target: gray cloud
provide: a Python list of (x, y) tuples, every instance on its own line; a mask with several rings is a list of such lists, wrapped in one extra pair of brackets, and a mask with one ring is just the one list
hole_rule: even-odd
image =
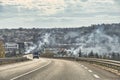
[(120, 0), (114, 0), (116, 3), (120, 4)]
[[(31, 5), (27, 5), (27, 2), (23, 3), (22, 2), (18, 4), (18, 3), (15, 2), (15, 4), (10, 3), (8, 6), (8, 4), (4, 2), (4, 5), (0, 3), (0, 18), (3, 20), (0, 20), (0, 26), (20, 26), (40, 26), (53, 26), (55, 25), (60, 27), (60, 26), (64, 27), (65, 26), (78, 26), (94, 24), (101, 23), (105, 23), (120, 22), (120, 10), (119, 12), (120, 6), (118, 8), (118, 5), (120, 5), (120, 0), (114, 0), (115, 3), (113, 3), (112, 4), (112, 0), (110, 0), (111, 2), (102, 2), (102, 0), (82, 0), (62, 0), (62, 3), (60, 0), (60, 4), (55, 2), (56, 3), (47, 4), (47, 2), (41, 3), (37, 0), (37, 1), (33, 2), (35, 3), (28, 2), (32, 4)], [(30, 0), (26, 0), (28, 1)], [(23, 6), (24, 4), (24, 8)], [(38, 4), (37, 2), (38, 1)]]
[(83, 2), (89, 1), (87, 0), (80, 0)]
[(0, 12), (4, 11), (3, 10), (3, 6), (0, 5)]

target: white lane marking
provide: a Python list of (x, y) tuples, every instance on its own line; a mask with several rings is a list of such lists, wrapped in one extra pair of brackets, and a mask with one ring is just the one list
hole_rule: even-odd
[(92, 70), (88, 70), (90, 72), (94, 72)]
[(44, 67), (45, 67), (51, 63), (51, 61), (48, 61), (50, 62), (40, 67), (33, 70), (20, 75), (9, 80), (15, 80), (21, 77), (31, 73), (36, 71)]
[(80, 65), (83, 67), (84, 67), (84, 65)]
[(85, 67), (83, 68), (87, 69), (89, 68)]
[(92, 75), (96, 78), (100, 78), (98, 75), (94, 74)]

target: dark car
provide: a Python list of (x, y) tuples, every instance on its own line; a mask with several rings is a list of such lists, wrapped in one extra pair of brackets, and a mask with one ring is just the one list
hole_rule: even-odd
[(39, 53), (38, 52), (34, 52), (33, 54), (33, 58), (38, 58), (39, 60)]

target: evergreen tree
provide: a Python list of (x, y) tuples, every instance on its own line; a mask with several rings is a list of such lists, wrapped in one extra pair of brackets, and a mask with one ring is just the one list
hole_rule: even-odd
[(99, 56), (97, 52), (94, 57), (97, 58), (99, 58)]
[(83, 57), (82, 56), (81, 48), (78, 53), (79, 57)]
[(88, 55), (88, 57), (93, 58), (94, 56), (94, 54), (92, 50)]

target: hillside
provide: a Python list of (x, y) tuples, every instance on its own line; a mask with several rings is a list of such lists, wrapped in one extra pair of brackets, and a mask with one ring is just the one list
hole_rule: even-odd
[(70, 49), (74, 48), (75, 49), (77, 50), (82, 49), (83, 52), (86, 53), (90, 52), (92, 50), (101, 54), (101, 53), (116, 52), (120, 52), (120, 23), (118, 24), (108, 24), (94, 25), (86, 27), (72, 28), (60, 28), (40, 29), (39, 28), (27, 29), (22, 28), (16, 29), (1, 29), (0, 32), (0, 39), (1, 37), (4, 41), (5, 42), (21, 42), (19, 41), (28, 42), (33, 42), (36, 46), (37, 44), (37, 49), (39, 49), (44, 45), (46, 47), (53, 47), (53, 48), (57, 46), (57, 47), (61, 47), (59, 45), (68, 45), (66, 46), (62, 46), (62, 47), (66, 47)]

